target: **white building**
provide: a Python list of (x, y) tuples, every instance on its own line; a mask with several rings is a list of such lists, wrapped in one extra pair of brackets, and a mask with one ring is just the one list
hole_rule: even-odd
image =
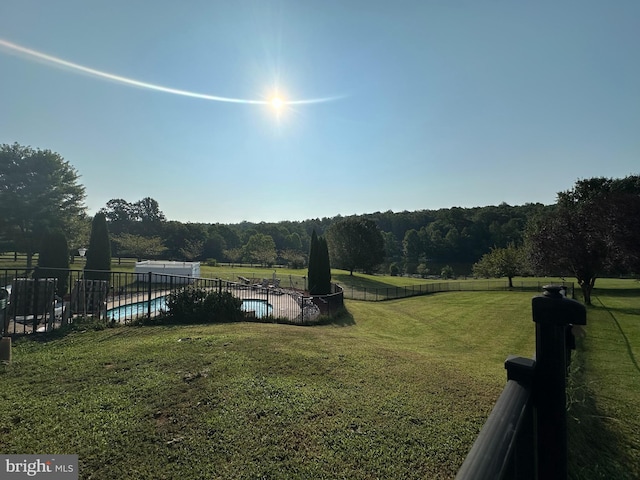
[(186, 262), (164, 261), (152, 261), (148, 260), (146, 261), (136, 262), (134, 273), (138, 274), (138, 281), (148, 281), (148, 274), (151, 273), (151, 283), (165, 283), (169, 281), (168, 275), (178, 276), (182, 278), (174, 278), (173, 283), (191, 283), (192, 279), (200, 277), (200, 262)]

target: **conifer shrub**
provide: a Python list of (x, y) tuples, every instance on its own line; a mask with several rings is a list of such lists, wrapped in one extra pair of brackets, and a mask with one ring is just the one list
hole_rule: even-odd
[(87, 250), (87, 258), (85, 268), (85, 278), (91, 280), (110, 280), (111, 260), (111, 249), (107, 223), (105, 215), (99, 212), (93, 217), (89, 246)]
[(318, 237), (314, 229), (312, 233), (310, 248), (308, 269), (309, 291), (312, 295), (325, 295), (331, 293), (331, 275), (329, 255), (327, 241), (323, 236)]
[(66, 238), (63, 232), (52, 232), (44, 235), (41, 249), (39, 255), (37, 268), (34, 271), (33, 278), (57, 278), (56, 293), (58, 296), (62, 296), (67, 292), (69, 277), (69, 261), (68, 246)]

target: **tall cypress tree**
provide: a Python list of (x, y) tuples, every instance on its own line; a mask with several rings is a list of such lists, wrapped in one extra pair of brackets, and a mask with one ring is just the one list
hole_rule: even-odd
[(42, 246), (39, 253), (38, 262), (38, 267), (34, 272), (34, 278), (57, 278), (57, 283), (56, 292), (59, 296), (63, 296), (67, 292), (69, 273), (69, 253), (67, 240), (63, 232), (56, 232), (44, 234)]
[(318, 294), (323, 295), (331, 293), (331, 272), (328, 245), (325, 237), (320, 236), (318, 240), (317, 254), (318, 258)]
[(309, 284), (309, 292), (313, 295), (325, 295), (330, 293), (331, 289), (330, 283), (331, 279), (330, 264), (327, 241), (323, 236), (318, 237), (314, 229), (313, 234), (312, 232), (309, 260), (308, 274)]
[(310, 293), (314, 294), (318, 284), (318, 237), (314, 228), (312, 234), (310, 244), (309, 260), (308, 265), (308, 288)]
[(85, 268), (85, 278), (93, 280), (109, 280), (111, 267), (111, 250), (108, 230), (105, 214), (99, 212), (93, 217), (89, 246), (87, 250), (87, 258)]

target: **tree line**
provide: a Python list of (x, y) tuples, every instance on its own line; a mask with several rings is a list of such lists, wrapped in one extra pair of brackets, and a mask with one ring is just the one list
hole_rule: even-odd
[[(396, 212), (388, 211), (361, 215), (329, 217), (295, 221), (226, 224), (181, 222), (167, 219), (156, 200), (149, 197), (134, 201), (117, 198), (108, 201), (100, 211), (108, 227), (112, 255), (151, 259), (264, 264), (281, 264), (296, 268), (307, 268), (314, 243), (314, 232), (326, 242), (332, 265), (350, 271), (379, 272), (414, 275), (441, 274), (433, 266), (451, 264), (464, 265), (457, 274), (474, 274), (481, 276), (508, 276), (524, 273), (550, 273), (576, 276), (580, 284), (591, 285), (596, 277), (606, 273), (638, 272), (640, 181), (633, 175), (622, 179), (597, 178), (578, 181), (572, 189), (559, 193), (555, 205), (532, 203), (519, 206), (507, 205)], [(0, 219), (0, 250), (26, 252), (29, 264), (34, 253), (41, 251), (44, 234), (53, 231), (64, 232), (70, 253), (88, 244), (92, 220), (84, 207), (85, 192), (76, 170), (57, 153), (14, 144), (0, 146), (0, 202), (5, 208)], [(563, 244), (571, 247), (569, 252), (563, 252)], [(582, 252), (582, 257), (576, 258), (575, 251)]]

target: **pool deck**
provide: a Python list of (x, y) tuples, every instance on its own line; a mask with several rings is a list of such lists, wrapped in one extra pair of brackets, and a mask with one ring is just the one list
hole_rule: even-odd
[(248, 288), (246, 289), (235, 289), (232, 291), (233, 295), (243, 300), (247, 299), (262, 300), (266, 301), (273, 307), (272, 316), (280, 318), (286, 318), (293, 321), (299, 317), (302, 311), (296, 299), (286, 292), (281, 292), (270, 289), (260, 289)]

